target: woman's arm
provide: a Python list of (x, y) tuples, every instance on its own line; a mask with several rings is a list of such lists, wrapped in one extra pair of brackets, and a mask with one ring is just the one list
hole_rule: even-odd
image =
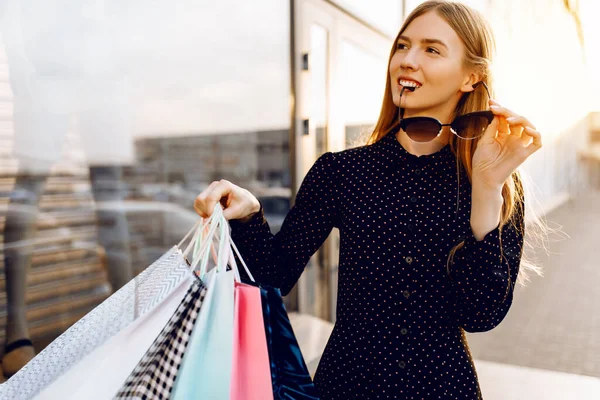
[(485, 236), (499, 225), (500, 221), (503, 202), (502, 191), (502, 187), (491, 187), (483, 183), (482, 180), (474, 176), (472, 187), (472, 197), (470, 223), (473, 233), (477, 241), (482, 240)]
[(232, 238), (257, 282), (280, 288), (283, 295), (288, 294), (297, 282), (310, 258), (319, 248), (337, 223), (338, 216), (334, 185), (336, 181), (336, 168), (333, 163), (335, 155), (328, 151), (318, 158), (305, 177), (298, 192), (294, 205), (287, 214), (279, 232), (272, 234), (261, 204), (259, 210), (246, 221), (230, 220)]
[[(456, 251), (449, 273), (451, 284), (451, 295), (455, 297), (455, 314), (460, 325), (468, 332), (481, 332), (493, 329), (504, 319), (512, 303), (514, 287), (517, 277), (523, 251), (524, 233), (524, 199), (509, 222), (501, 230), (499, 225), (502, 203), (500, 193), (503, 184), (529, 156), (542, 147), (542, 136), (527, 119), (501, 106), (495, 101), (490, 99), (490, 108), (495, 116), (477, 143), (472, 159), (473, 182), (472, 189), (471, 229), (463, 247)], [(522, 183), (518, 180), (518, 192), (523, 193)]]
[(454, 311), (459, 324), (468, 332), (483, 332), (493, 329), (504, 319), (512, 303), (514, 287), (518, 273), (523, 249), (524, 233), (524, 206), (522, 202), (515, 216), (515, 223), (509, 222), (501, 230), (499, 226), (502, 198), (498, 191), (480, 185), (473, 178), (471, 218), (471, 229), (463, 247), (456, 251), (450, 270), (451, 285), (454, 297)]

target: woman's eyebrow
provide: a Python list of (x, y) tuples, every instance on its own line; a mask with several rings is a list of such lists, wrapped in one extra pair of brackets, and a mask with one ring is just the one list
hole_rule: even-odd
[[(422, 39), (421, 38), (421, 43), (424, 44), (438, 44), (448, 49), (448, 46), (442, 41), (438, 39), (426, 38)], [(401, 40), (406, 41), (410, 43), (411, 41), (409, 37), (405, 36), (402, 35), (398, 37), (398, 40)]]

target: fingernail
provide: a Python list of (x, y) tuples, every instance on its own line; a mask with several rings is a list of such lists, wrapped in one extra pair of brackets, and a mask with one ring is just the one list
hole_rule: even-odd
[(491, 109), (495, 109), (495, 110), (499, 109), (499, 107), (495, 105), (491, 105), (490, 107)]
[(515, 117), (510, 117), (506, 118), (507, 121), (511, 122), (515, 120)]

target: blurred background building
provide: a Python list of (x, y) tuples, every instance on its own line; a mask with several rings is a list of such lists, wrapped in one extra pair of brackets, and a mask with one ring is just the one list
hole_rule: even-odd
[[(0, 50), (0, 197), (2, 222), (6, 217), (18, 177), (43, 176), (38, 199), (25, 202), (37, 228), (18, 241), (32, 257), (26, 278), (25, 311), (28, 332), (36, 353), (123, 284), (110, 269), (111, 253), (99, 238), (103, 224), (125, 217), (127, 232), (122, 234), (121, 263), (131, 270), (125, 276), (134, 276), (177, 242), (198, 218), (192, 207), (194, 199), (213, 180), (226, 179), (253, 192), (263, 203), (272, 231), (276, 234), (308, 169), (322, 153), (357, 146), (356, 139), (376, 122), (384, 89), (389, 51), (403, 20), (421, 0), (222, 0), (217, 2), (201, 0), (2, 0)], [(544, 135), (544, 147), (522, 167), (537, 200), (527, 212), (545, 216), (583, 193), (600, 187), (600, 34), (594, 24), (600, 9), (594, 0), (466, 0), (488, 18), (496, 34), (497, 54), (494, 65), (496, 100), (530, 119)], [(338, 232), (334, 230), (322, 248), (314, 255), (296, 288), (285, 300), (298, 319), (317, 317), (327, 336), (328, 322), (335, 321)], [(5, 273), (0, 274), (0, 341), (8, 341), (4, 328), (8, 315)], [(108, 182), (113, 195), (105, 207), (119, 211), (108, 216), (97, 213), (102, 182)], [(92, 180), (98, 168), (107, 168), (117, 178)], [(11, 249), (4, 234), (3, 254)]]

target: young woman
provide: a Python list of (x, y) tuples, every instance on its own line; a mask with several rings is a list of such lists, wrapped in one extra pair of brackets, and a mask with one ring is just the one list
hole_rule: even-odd
[(462, 4), (430, 0), (417, 7), (404, 22), (391, 50), (382, 109), (374, 131), (365, 145), (339, 152), (328, 152), (319, 157), (302, 182), (294, 204), (277, 235), (272, 235), (259, 201), (246, 190), (226, 181), (213, 182), (195, 201), (195, 210), (206, 218), (221, 201), (235, 241), (257, 280), (280, 288), (286, 295), (297, 281), (309, 259), (336, 226), (341, 233), (337, 319), (314, 379), (322, 399), (481, 399), (477, 375), (464, 333), (490, 331), (504, 319), (512, 303), (514, 287), (522, 265), (524, 230), (523, 187), (516, 168), (541, 147), (541, 135), (529, 121), (488, 98), (491, 81), (489, 66), (494, 39), (482, 15)]

